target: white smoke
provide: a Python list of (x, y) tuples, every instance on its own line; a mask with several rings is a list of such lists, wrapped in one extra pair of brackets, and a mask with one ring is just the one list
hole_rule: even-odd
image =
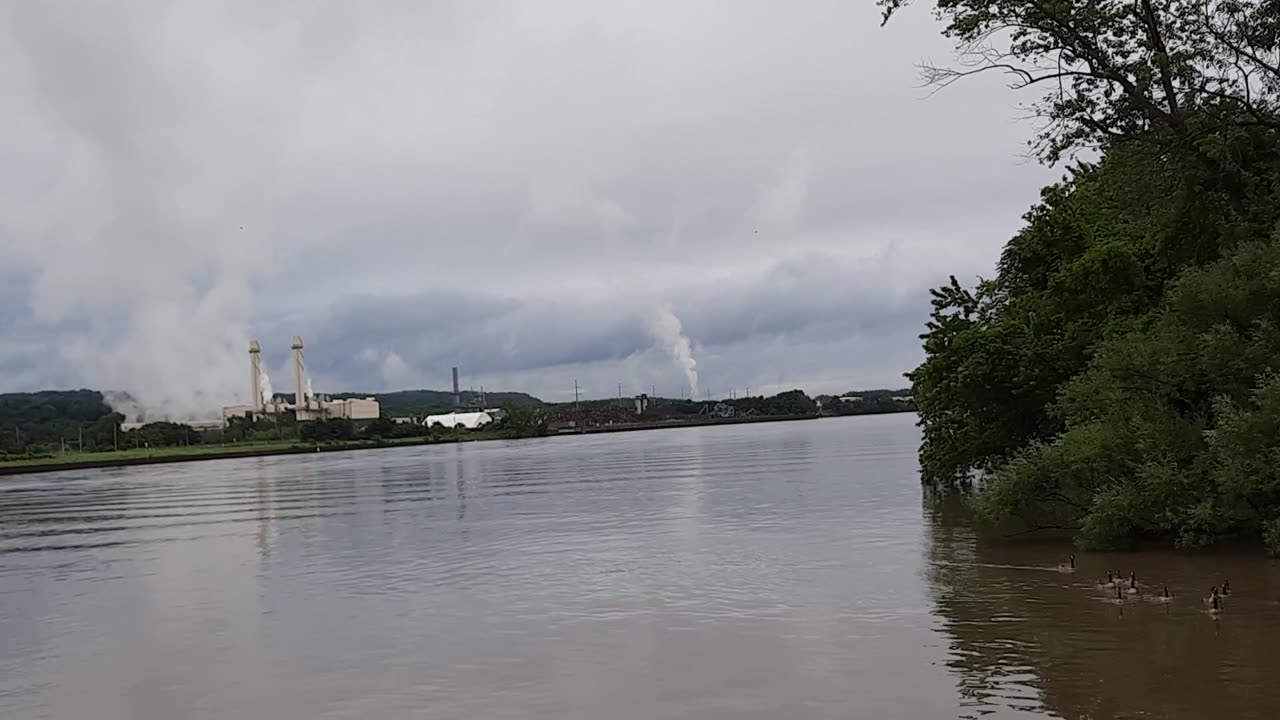
[(274, 398), (274, 393), (267, 371), (263, 370), (260, 373), (261, 394), (263, 405), (270, 405)]
[(684, 335), (681, 322), (667, 303), (655, 308), (650, 320), (649, 329), (655, 339), (663, 345), (678, 368), (683, 372), (690, 387), (691, 395), (696, 394), (698, 378), (690, 340)]
[(308, 375), (305, 379), (305, 383), (304, 398), (308, 400), (314, 398), (314, 393), (312, 387), (312, 383), (311, 379)]
[[(136, 406), (117, 408), (129, 415), (187, 419), (217, 417), (220, 405), (251, 400), (243, 371), (251, 310), (251, 279), (262, 274), (280, 149), (296, 124), (300, 89), (293, 83), (266, 86), (256, 68), (266, 63), (289, 72), (289, 30), (275, 17), (254, 17), (252, 28), (185, 38), (171, 33), (174, 14), (124, 10), (115, 3), (12, 3), (3, 5), (0, 63), (13, 71), (0, 74), (0, 94), (32, 120), (18, 129), (17, 146), (62, 147), (65, 161), (54, 167), (34, 166), (33, 195), (22, 202), (0, 200), (0, 219), (18, 232), (0, 232), (0, 259), (24, 266), (35, 277), (30, 302), (35, 320), (63, 333), (56, 349), (86, 386), (127, 393)], [(190, 5), (183, 10), (187, 28), (204, 28), (208, 6)]]

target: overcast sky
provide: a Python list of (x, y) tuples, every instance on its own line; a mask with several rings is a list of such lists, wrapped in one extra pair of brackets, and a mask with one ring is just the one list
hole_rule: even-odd
[(803, 388), (813, 393), (905, 384), (901, 374), (918, 363), (930, 285), (986, 273), (1043, 184), (1059, 174), (1024, 159), (1032, 127), (1019, 119), (1018, 98), (996, 78), (975, 80), (927, 98), (915, 64), (952, 57), (926, 6), (914, 7), (883, 29), (871, 0), (618, 2), (583, 0), (524, 2), (384, 0), (374, 3), (265, 0), (166, 2), (5, 2), (0, 30), (0, 391), (83, 386), (130, 391), (149, 405), (203, 415), (250, 394), (246, 341), (259, 337), (276, 390), (292, 390), (286, 370), (291, 335), (302, 334), (316, 392), (448, 387), (451, 365), (460, 365), (464, 386), (524, 390), (554, 401), (572, 398), (575, 378), (591, 396), (656, 389), (671, 396), (690, 383), (656, 322), (667, 306), (691, 344), (700, 394)]

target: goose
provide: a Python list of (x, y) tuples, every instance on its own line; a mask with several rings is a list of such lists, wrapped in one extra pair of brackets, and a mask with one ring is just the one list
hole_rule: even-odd
[(1137, 585), (1135, 573), (1131, 572), (1129, 576), (1129, 583), (1127, 592), (1130, 594), (1138, 594), (1139, 590)]
[(1219, 614), (1222, 610), (1222, 606), (1218, 595), (1215, 593), (1211, 598), (1210, 605), (1208, 612), (1212, 615)]
[(1105, 581), (1100, 581), (1097, 586), (1100, 588), (1110, 589), (1116, 586), (1115, 579), (1111, 571), (1108, 569)]
[(1209, 605), (1216, 599), (1220, 597), (1219, 594), (1218, 586), (1214, 585), (1216, 586), (1211, 587), (1209, 595), (1204, 598), (1205, 605)]
[(1231, 590), (1229, 580), (1224, 580), (1222, 585), (1220, 595), (1225, 596), (1231, 594)]
[(1125, 601), (1125, 598), (1121, 588), (1117, 585), (1115, 588), (1115, 598), (1109, 598), (1108, 602), (1118, 605), (1123, 605)]
[(1056, 567), (1059, 572), (1072, 573), (1076, 571), (1075, 560), (1075, 555), (1073, 553), (1069, 555), (1069, 564), (1060, 564)]
[(1171, 601), (1173, 597), (1170, 593), (1166, 584), (1163, 588), (1162, 594), (1154, 599), (1158, 602), (1162, 602), (1166, 603)]

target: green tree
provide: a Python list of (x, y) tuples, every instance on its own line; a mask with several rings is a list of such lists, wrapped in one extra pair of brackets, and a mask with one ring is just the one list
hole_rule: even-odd
[(338, 442), (352, 440), (355, 435), (355, 428), (351, 420), (344, 418), (331, 418), (333, 419), (313, 420), (299, 423), (300, 438), (304, 441), (313, 442)]
[[(1231, 165), (1226, 152), (1242, 132), (1279, 129), (1280, 64), (1275, 59), (1280, 37), (1277, 28), (1280, 0), (1094, 0), (1086, 3), (1055, 0), (935, 0), (935, 11), (945, 24), (944, 34), (956, 42), (960, 58), (958, 67), (925, 67), (925, 79), (943, 86), (973, 74), (995, 72), (1007, 75), (1015, 88), (1042, 92), (1029, 108), (1047, 122), (1032, 144), (1043, 159), (1053, 161), (1080, 147), (1109, 148), (1119, 141), (1141, 137), (1171, 151), (1194, 155), (1219, 172)], [(877, 0), (886, 22), (910, 0)]]
[[(1085, 547), (1114, 547), (1146, 539), (1172, 539), (1185, 546), (1207, 545), (1229, 535), (1264, 539), (1280, 548), (1280, 500), (1263, 466), (1274, 458), (1267, 434), (1276, 420), (1273, 376), (1280, 346), (1280, 165), (1280, 0), (1247, 0), (1157, 3), (1149, 0), (1066, 3), (1043, 0), (936, 0), (935, 9), (962, 53), (959, 68), (925, 68), (926, 79), (944, 86), (973, 73), (1007, 72), (1017, 87), (1045, 89), (1031, 107), (1046, 123), (1032, 144), (1043, 161), (1054, 162), (1084, 147), (1100, 151), (1097, 161), (1072, 165), (1063, 181), (1047, 188), (999, 259), (994, 277), (969, 287), (955, 279), (934, 291), (933, 313), (923, 336), (926, 360), (909, 375), (923, 430), (921, 477), (930, 486), (963, 486), (977, 478), (978, 506), (988, 521), (1073, 529)], [(906, 0), (880, 0), (888, 20)]]
[(546, 412), (540, 407), (524, 403), (509, 403), (503, 407), (504, 416), (499, 425), (499, 431), (503, 437), (516, 438), (545, 436), (548, 431), (548, 420)]

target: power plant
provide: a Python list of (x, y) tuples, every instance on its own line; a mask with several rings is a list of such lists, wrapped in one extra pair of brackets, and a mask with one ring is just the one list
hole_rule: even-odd
[(251, 340), (249, 344), (251, 383), (251, 403), (223, 407), (223, 417), (224, 423), (234, 417), (253, 419), (291, 415), (299, 422), (341, 418), (353, 420), (376, 420), (380, 414), (380, 405), (374, 397), (332, 400), (326, 396), (317, 396), (312, 393), (309, 379), (306, 378), (303, 351), (303, 342), (300, 336), (293, 336), (291, 348), (293, 355), (295, 390), (293, 403), (278, 399), (270, 390), (269, 381), (261, 368), (261, 346), (257, 340)]

